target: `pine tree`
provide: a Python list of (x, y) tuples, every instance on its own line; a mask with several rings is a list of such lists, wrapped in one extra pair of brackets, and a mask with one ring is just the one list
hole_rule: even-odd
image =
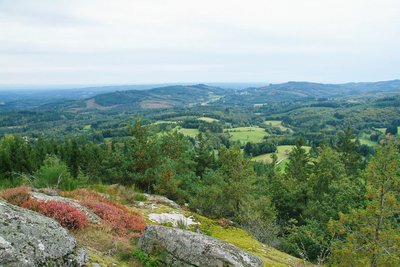
[(361, 158), (358, 152), (358, 148), (355, 141), (355, 136), (352, 132), (351, 128), (347, 126), (346, 130), (338, 135), (337, 150), (342, 153), (341, 159), (345, 166), (346, 171), (347, 175), (351, 175), (356, 176), (358, 175), (361, 164)]
[(350, 214), (340, 214), (340, 219), (337, 221), (331, 221), (329, 226), (332, 233), (338, 237), (338, 241), (333, 245), (333, 256), (334, 264), (338, 266), (369, 266), (373, 267), (382, 266), (400, 266), (400, 229), (399, 225), (400, 203), (400, 156), (399, 152), (394, 144), (388, 144), (378, 150), (376, 156), (368, 166), (364, 176), (367, 183), (366, 204), (365, 208), (352, 211)]
[(195, 156), (194, 160), (196, 165), (196, 175), (200, 177), (203, 177), (204, 173), (205, 173), (206, 169), (211, 169), (215, 163), (214, 153), (213, 155), (212, 151), (213, 151), (203, 136), (200, 132), (198, 136), (197, 135), (197, 140), (195, 148)]
[(285, 170), (286, 174), (287, 177), (292, 179), (300, 183), (304, 182), (307, 180), (309, 173), (310, 169), (309, 162), (309, 158), (307, 154), (305, 149), (302, 147), (304, 143), (305, 142), (301, 139), (300, 139), (289, 155), (289, 161)]

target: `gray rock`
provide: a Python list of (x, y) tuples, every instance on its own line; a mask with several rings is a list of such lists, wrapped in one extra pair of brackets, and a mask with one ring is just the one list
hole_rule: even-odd
[(183, 224), (186, 228), (192, 225), (198, 225), (201, 223), (196, 221), (195, 220), (193, 216), (186, 217), (185, 215), (176, 212), (172, 212), (170, 213), (162, 213), (160, 214), (156, 213), (152, 213), (148, 214), (148, 218), (152, 221), (160, 224), (171, 223), (173, 227), (178, 227), (179, 223)]
[(200, 234), (189, 231), (153, 225), (154, 226), (148, 226), (140, 238), (138, 245), (144, 251), (151, 255), (158, 255), (162, 262), (167, 265), (184, 267), (195, 266), (225, 267), (232, 266), (239, 267), (250, 266), (263, 267), (263, 262), (259, 258), (240, 249), (235, 246), (219, 240)]
[(0, 267), (22, 267), (45, 266), (76, 267), (84, 266), (88, 261), (88, 257), (85, 250), (77, 248), (76, 240), (63, 228), (58, 223), (51, 219), (41, 215), (35, 212), (12, 205), (0, 200)]
[(52, 200), (62, 202), (75, 207), (83, 212), (88, 216), (92, 223), (96, 223), (97, 224), (101, 222), (101, 218), (87, 208), (81, 205), (77, 202), (72, 199), (61, 197), (62, 196), (49, 195), (37, 192), (32, 192), (31, 195), (34, 198), (41, 201), (48, 201)]
[(171, 207), (176, 209), (180, 209), (181, 207), (175, 202), (163, 196), (156, 195), (144, 194), (144, 195), (146, 198), (146, 202), (150, 202), (151, 203), (156, 204), (160, 203)]

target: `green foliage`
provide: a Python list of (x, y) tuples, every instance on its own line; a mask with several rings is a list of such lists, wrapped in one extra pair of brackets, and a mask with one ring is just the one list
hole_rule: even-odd
[(278, 246), (279, 242), (277, 237), (280, 231), (279, 227), (275, 222), (276, 216), (276, 212), (274, 207), (270, 199), (266, 196), (261, 196), (256, 199), (254, 198), (242, 204), (239, 212), (236, 219), (240, 226), (247, 230), (258, 240), (263, 243), (274, 247)]
[(34, 186), (40, 188), (49, 187), (58, 188), (64, 190), (72, 190), (77, 188), (78, 184), (77, 180), (73, 179), (69, 172), (67, 165), (54, 155), (50, 155), (45, 159), (43, 164), (35, 174)]
[(204, 176), (201, 184), (193, 201), (193, 207), (199, 209), (205, 214), (230, 218), (232, 218), (238, 215), (242, 204), (250, 200), (251, 194), (256, 178), (251, 162), (243, 157), (242, 153), (238, 147), (234, 147), (230, 149), (221, 149), (218, 163), (220, 167), (217, 171), (208, 171)]
[(25, 140), (20, 137), (15, 136), (11, 135), (7, 135), (0, 140), (0, 170), (1, 176), (10, 177), (14, 176), (15, 174), (30, 173), (35, 167), (35, 156), (31, 149), (30, 145)]
[(345, 166), (346, 172), (348, 175), (352, 175), (356, 176), (359, 172), (361, 162), (361, 158), (357, 151), (358, 151), (357, 144), (354, 142), (355, 136), (352, 132), (351, 128), (347, 126), (346, 130), (338, 135), (337, 150), (342, 153), (341, 159)]
[(189, 229), (188, 228), (188, 227), (185, 221), (186, 220), (178, 220), (177, 223), (177, 228), (185, 230)]
[(270, 188), (272, 195), (273, 202), (275, 205), (279, 214), (279, 219), (286, 220), (293, 218), (298, 221), (302, 221), (301, 216), (309, 201), (309, 193), (311, 189), (308, 183), (308, 180), (311, 169), (311, 165), (309, 163), (309, 157), (304, 148), (302, 148), (302, 143), (299, 141), (297, 145), (292, 150), (289, 155), (289, 161), (287, 164), (284, 175), (276, 174), (273, 181), (271, 181)]
[(308, 204), (303, 213), (303, 217), (311, 219), (317, 220), (321, 223), (326, 224), (332, 218), (338, 219), (338, 212), (347, 212), (354, 208), (358, 207), (363, 204), (364, 185), (362, 179), (351, 179), (346, 173), (344, 164), (340, 159), (341, 155), (330, 147), (326, 147), (319, 149), (318, 156), (315, 160), (313, 165), (308, 184), (310, 185), (311, 190)]
[(291, 220), (285, 230), (288, 234), (282, 241), (281, 246), (283, 250), (291, 254), (306, 260), (316, 262), (322, 266), (329, 258), (330, 254), (330, 237), (324, 224), (318, 221), (314, 220), (309, 220), (306, 224), (298, 226), (296, 220)]
[(139, 260), (145, 267), (155, 267), (160, 266), (160, 264), (159, 260), (155, 257), (150, 256), (146, 253), (143, 251), (139, 249), (135, 249), (133, 252), (133, 256)]
[(400, 202), (399, 198), (400, 192), (400, 154), (396, 145), (390, 143), (379, 149), (376, 156), (368, 166), (364, 174), (367, 184), (366, 203), (365, 207), (353, 210), (347, 214), (340, 214), (339, 220), (330, 222), (330, 229), (333, 234), (338, 237), (333, 246), (333, 256), (334, 264), (340, 266), (398, 266), (400, 263), (400, 240), (398, 218), (400, 207)]
[[(211, 112), (208, 107), (194, 107), (190, 110), (172, 110), (146, 116), (142, 122), (138, 121), (129, 128), (130, 120), (118, 119), (114, 122), (104, 121), (85, 123), (92, 126), (85, 134), (106, 126), (111, 137), (98, 142), (85, 136), (53, 140), (48, 138), (26, 139), (9, 135), (0, 139), (0, 187), (23, 183), (35, 176), (34, 185), (40, 187), (57, 187), (70, 190), (83, 185), (119, 183), (125, 185), (124, 189), (116, 189), (112, 194), (103, 188), (96, 186), (122, 203), (132, 203), (146, 199), (132, 187), (144, 192), (161, 194), (180, 203), (188, 203), (190, 208), (210, 217), (223, 218), (245, 229), (262, 242), (274, 246), (280, 246), (288, 252), (316, 263), (326, 262), (331, 250), (332, 233), (327, 230), (327, 223), (331, 220), (341, 220), (340, 213), (346, 214), (346, 218), (355, 212), (363, 211), (371, 200), (365, 197), (367, 177), (359, 175), (375, 151), (360, 144), (355, 134), (363, 140), (378, 133), (378, 142), (384, 134), (375, 129), (366, 130), (359, 126), (354, 132), (345, 128), (345, 122), (336, 125), (337, 121), (349, 121), (351, 105), (330, 107), (331, 103), (315, 103), (309, 107), (300, 107), (293, 103), (289, 104), (290, 111), (280, 104), (274, 103), (269, 106), (257, 107), (258, 115), (253, 114), (255, 108), (231, 107), (217, 107)], [(271, 112), (271, 118), (281, 121), (292, 130), (284, 132), (271, 131), (266, 140), (257, 144), (240, 144), (229, 141), (228, 133), (215, 132), (208, 128), (192, 139), (174, 130), (159, 134), (155, 125), (146, 125), (150, 117), (162, 120), (200, 124), (196, 117), (209, 116), (207, 112), (218, 119), (218, 127), (234, 129), (252, 129), (251, 125), (263, 126), (264, 112)], [(270, 164), (251, 161), (242, 154), (260, 150), (263, 144), (278, 145), (274, 159), (270, 160), (271, 154), (260, 155), (256, 160), (268, 158)], [(337, 244), (346, 240), (347, 234), (335, 235), (334, 255), (338, 255)], [(386, 129), (392, 111), (385, 109), (388, 113), (384, 113), (385, 122), (374, 127)], [(210, 228), (201, 226), (203, 232), (210, 234), (218, 227)], [(293, 146), (301, 135), (305, 138)], [(284, 172), (278, 171), (282, 165), (286, 165)], [(364, 117), (370, 111), (357, 113)], [(336, 136), (338, 129), (346, 129)], [(357, 213), (360, 218), (367, 215)], [(357, 224), (355, 218), (350, 225)], [(331, 114), (335, 119), (329, 122)], [(396, 231), (392, 237), (399, 236)]]
[(395, 125), (391, 125), (391, 126), (387, 128), (385, 134), (389, 134), (394, 135), (398, 134), (398, 127), (395, 123)]
[[(292, 152), (293, 158), (290, 159), (290, 163), (299, 168), (308, 168), (304, 171), (295, 169), (283, 176), (276, 175), (270, 186), (270, 190), (273, 194), (273, 200), (278, 212), (278, 221), (291, 222), (289, 226), (283, 225), (285, 235), (281, 240), (283, 249), (288, 252), (296, 255), (310, 261), (317, 262), (321, 264), (327, 261), (330, 254), (330, 247), (331, 237), (327, 229), (326, 225), (330, 219), (337, 219), (340, 212), (348, 212), (353, 209), (363, 205), (363, 201), (364, 185), (361, 179), (350, 178), (346, 173), (345, 166), (341, 159), (341, 154), (330, 147), (326, 146), (320, 148), (316, 150), (317, 157), (310, 161), (298, 145)], [(298, 162), (307, 162), (307, 166), (298, 163)]]
[(211, 169), (215, 164), (215, 159), (211, 146), (204, 137), (201, 133), (197, 136), (197, 141), (198, 143), (196, 147), (195, 145), (195, 155), (194, 159), (196, 171), (196, 175), (202, 178), (207, 169)]

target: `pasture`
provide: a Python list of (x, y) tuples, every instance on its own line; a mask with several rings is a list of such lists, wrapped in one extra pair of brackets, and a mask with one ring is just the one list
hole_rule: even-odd
[(229, 133), (231, 142), (232, 141), (238, 141), (242, 143), (252, 142), (254, 143), (261, 142), (263, 138), (263, 137), (268, 135), (263, 128), (257, 127), (238, 127), (236, 128), (226, 129), (224, 132)]

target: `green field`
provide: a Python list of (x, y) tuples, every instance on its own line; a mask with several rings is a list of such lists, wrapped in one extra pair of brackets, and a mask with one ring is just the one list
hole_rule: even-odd
[[(386, 129), (388, 128), (374, 128), (377, 130), (383, 133), (384, 135), (386, 133)], [(400, 126), (398, 126), (398, 134), (396, 135), (400, 135)]]
[(384, 135), (386, 131), (386, 128), (374, 128), (377, 130), (383, 133)]
[(174, 121), (160, 120), (152, 123), (153, 125), (166, 124), (175, 124), (178, 122)]
[(371, 140), (370, 139), (370, 135), (369, 135), (365, 133), (364, 133), (362, 134), (361, 135), (359, 139), (360, 143), (360, 144), (365, 145), (371, 146), (373, 147), (377, 145), (377, 143)]
[[(276, 153), (278, 160), (278, 164), (284, 164), (286, 158), (287, 159), (289, 155), (294, 146), (295, 145), (283, 145), (277, 147), (277, 151)], [(252, 160), (259, 162), (262, 162), (271, 163), (272, 161), (271, 157), (273, 153), (267, 153), (269, 154), (265, 154), (254, 157)], [(307, 146), (303, 146), (304, 150), (305, 149), (308, 153), (311, 147)]]
[(378, 145), (377, 143), (373, 141), (366, 138), (361, 138), (359, 139), (360, 143), (360, 144), (365, 145), (371, 146), (373, 147)]
[(160, 137), (165, 135), (169, 132), (177, 131), (177, 132), (181, 133), (186, 136), (194, 138), (201, 132), (197, 129), (191, 129), (183, 128), (179, 126), (176, 126), (176, 127), (167, 131), (161, 131), (156, 134)]
[(89, 123), (87, 126), (86, 124), (83, 128), (83, 131), (87, 132), (85, 131), (90, 131), (91, 130), (91, 126)]
[(267, 120), (263, 122), (264, 125), (269, 126), (276, 127), (283, 131), (290, 130), (288, 131), (292, 130), (282, 125), (282, 121), (276, 120)]
[(223, 97), (224, 96), (211, 94), (209, 95), (209, 99), (206, 101), (200, 104), (203, 106), (205, 106), (213, 102), (217, 101)]
[(219, 120), (213, 118), (207, 117), (199, 117), (198, 120), (199, 120), (212, 123), (213, 122), (218, 122)]
[(263, 128), (257, 127), (239, 127), (235, 128), (227, 129), (224, 131), (230, 134), (230, 140), (233, 141), (239, 141), (242, 143), (251, 142), (256, 143), (262, 141), (263, 137), (267, 135), (268, 135)]
[(180, 128), (180, 127), (176, 130), (181, 133), (185, 135), (186, 136), (193, 137), (193, 138), (197, 136), (200, 133), (198, 129), (192, 129)]

